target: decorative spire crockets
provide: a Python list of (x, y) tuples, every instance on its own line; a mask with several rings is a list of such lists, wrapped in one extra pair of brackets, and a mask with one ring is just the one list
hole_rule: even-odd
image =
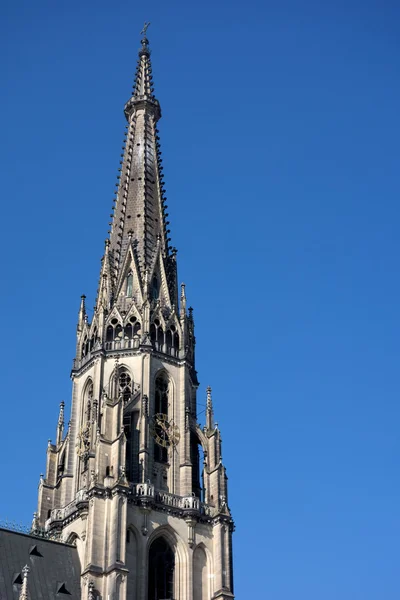
[(161, 259), (171, 304), (176, 304), (177, 296), (175, 277), (175, 250), (169, 246), (167, 214), (162, 162), (157, 127), (157, 123), (161, 116), (160, 105), (154, 94), (149, 44), (147, 37), (147, 28), (149, 24), (145, 24), (139, 52), (133, 92), (124, 109), (127, 121), (125, 137), (114, 201), (110, 235), (108, 266), (111, 289), (111, 296), (115, 301), (121, 287), (121, 283), (129, 270), (135, 271), (134, 278), (138, 283), (142, 297), (146, 295), (145, 278), (150, 281)]
[(214, 427), (214, 417), (213, 408), (212, 397), (211, 393), (212, 391), (210, 386), (208, 386), (206, 390), (207, 397), (206, 404), (206, 428), (211, 431)]

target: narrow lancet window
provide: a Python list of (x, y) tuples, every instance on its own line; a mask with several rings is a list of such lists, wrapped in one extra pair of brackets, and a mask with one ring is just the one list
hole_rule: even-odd
[(158, 279), (156, 275), (154, 275), (152, 281), (152, 299), (156, 300), (159, 296), (159, 284)]
[(127, 275), (126, 282), (126, 296), (128, 297), (132, 297), (133, 283), (133, 276), (131, 272)]

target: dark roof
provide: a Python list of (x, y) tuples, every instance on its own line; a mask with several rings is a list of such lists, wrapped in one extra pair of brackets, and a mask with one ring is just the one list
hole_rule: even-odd
[(80, 585), (80, 577), (81, 569), (77, 549), (73, 546), (3, 529), (0, 529), (0, 600), (18, 600), (21, 589), (22, 575), (22, 569), (26, 564), (30, 569), (28, 580), (28, 592), (31, 600), (80, 600), (81, 596)]

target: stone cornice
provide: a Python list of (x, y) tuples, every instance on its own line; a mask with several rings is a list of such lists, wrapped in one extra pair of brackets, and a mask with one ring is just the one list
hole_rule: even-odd
[[(192, 370), (193, 365), (185, 358), (174, 357), (168, 354), (160, 352), (149, 346), (141, 345), (139, 348), (106, 350), (102, 348), (93, 352), (88, 360), (81, 366), (77, 368), (72, 368), (71, 373), (71, 378), (78, 377), (87, 372), (100, 357), (105, 359), (112, 358), (122, 358), (141, 355), (142, 354), (152, 354), (167, 363), (176, 366), (185, 366)], [(193, 381), (193, 385), (197, 388), (199, 383)]]

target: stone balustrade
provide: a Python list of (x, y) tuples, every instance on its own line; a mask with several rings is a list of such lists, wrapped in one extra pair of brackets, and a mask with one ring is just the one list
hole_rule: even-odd
[[(200, 514), (212, 517), (217, 512), (215, 508), (203, 503), (195, 496), (181, 496), (160, 490), (156, 490), (152, 483), (144, 483), (132, 484), (131, 489), (132, 493), (135, 497), (150, 501), (154, 506), (169, 507), (183, 511), (196, 512)], [(62, 508), (53, 509), (45, 524), (45, 531), (51, 530), (57, 523), (61, 523), (80, 509), (88, 507), (88, 492), (85, 490), (78, 491), (74, 500)]]
[(140, 344), (140, 337), (135, 335), (133, 339), (119, 339), (112, 341), (107, 341), (103, 344), (106, 351), (118, 350), (125, 349), (135, 349), (139, 348)]
[(50, 514), (50, 516), (47, 520), (45, 524), (45, 528), (46, 532), (55, 522), (62, 522), (75, 512), (78, 510), (78, 505), (83, 503), (88, 504), (88, 495), (86, 490), (79, 490), (76, 495), (75, 499), (64, 507), (63, 508), (53, 509)]
[(177, 509), (195, 511), (208, 516), (213, 516), (215, 509), (208, 505), (203, 503), (195, 496), (180, 496), (161, 490), (156, 490), (153, 484), (148, 483), (133, 484), (132, 491), (136, 497), (142, 497), (153, 501), (157, 505), (166, 506)]

